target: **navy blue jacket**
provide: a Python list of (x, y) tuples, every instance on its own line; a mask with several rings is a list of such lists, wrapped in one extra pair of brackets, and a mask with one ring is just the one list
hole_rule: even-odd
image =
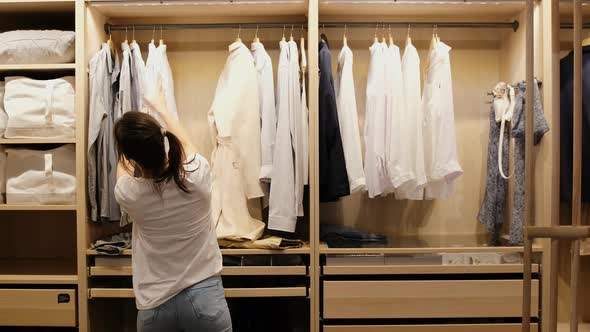
[[(560, 67), (560, 88), (561, 92), (560, 101), (560, 168), (560, 196), (562, 201), (572, 202), (573, 160), (573, 66), (574, 61), (573, 52), (570, 52), (566, 57), (561, 60)], [(590, 98), (590, 56), (590, 45), (583, 48), (583, 69), (582, 76), (583, 80), (582, 135), (582, 201), (586, 202), (590, 202)]]
[(337, 201), (342, 196), (350, 195), (350, 191), (345, 162), (341, 136), (339, 126), (334, 85), (332, 74), (332, 67), (330, 50), (326, 42), (322, 41), (319, 45), (319, 67), (320, 71), (319, 90), (319, 155), (320, 197), (321, 202)]

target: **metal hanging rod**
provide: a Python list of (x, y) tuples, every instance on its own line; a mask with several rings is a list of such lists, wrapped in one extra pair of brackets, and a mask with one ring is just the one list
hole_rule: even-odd
[[(573, 29), (574, 27), (575, 26), (571, 23), (562, 23), (561, 25), (560, 23), (560, 28), (563, 29)], [(590, 23), (585, 23), (587, 24), (583, 24), (582, 28), (585, 29), (590, 29)]]
[(145, 24), (135, 25), (131, 24), (127, 25), (119, 24), (115, 25), (106, 23), (103, 28), (107, 34), (112, 31), (123, 31), (127, 29), (144, 30), (184, 30), (207, 29), (261, 29), (292, 28), (290, 27), (299, 28), (307, 28), (307, 23), (215, 23), (193, 24)]
[(435, 27), (442, 28), (509, 28), (517, 31), (519, 27), (519, 21), (516, 20), (512, 22), (319, 22), (319, 28), (338, 28), (342, 27), (353, 28), (374, 28), (378, 25), (381, 26), (392, 27), (431, 28)]

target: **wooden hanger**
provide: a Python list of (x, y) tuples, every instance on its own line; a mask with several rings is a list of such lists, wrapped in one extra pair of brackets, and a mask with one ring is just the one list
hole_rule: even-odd
[(282, 37), (281, 41), (286, 41), (285, 36), (285, 31), (286, 27), (284, 24), (283, 29)]
[(436, 41), (437, 43), (440, 42), (440, 38), (438, 34), (438, 25), (435, 25)]
[(235, 40), (235, 42), (240, 42), (241, 44), (242, 40), (240, 36), (241, 30), (241, 25), (238, 26), (238, 31), (237, 36)]
[(112, 35), (110, 29), (109, 30), (109, 37), (107, 41), (107, 44), (109, 48), (110, 52), (111, 59), (114, 61), (115, 59), (115, 55), (116, 53), (112, 39)]
[(410, 30), (411, 26), (412, 25), (408, 24), (407, 34), (406, 43), (407, 45), (412, 43), (412, 39), (410, 35)]
[(154, 44), (155, 42), (155, 24), (153, 27), (152, 35), (151, 44)]
[(382, 43), (386, 43), (385, 30), (385, 26), (386, 25), (382, 24)]
[(160, 35), (159, 46), (164, 46), (165, 44), (163, 38), (163, 25), (161, 25), (161, 31), (160, 29), (161, 34)]
[(260, 41), (260, 40), (258, 36), (258, 33), (259, 27), (257, 23), (256, 27), (255, 36), (253, 42), (255, 43), (259, 43)]
[(377, 34), (378, 28), (378, 22), (376, 25), (374, 36), (374, 43), (378, 43), (378, 38)]
[(388, 28), (389, 34), (389, 46), (395, 45), (394, 44), (394, 43), (391, 30), (391, 26), (390, 24)]
[(348, 46), (347, 43), (347, 35), (346, 37), (347, 30), (347, 26), (345, 23), (344, 27), (343, 42), (343, 46), (347, 47)]

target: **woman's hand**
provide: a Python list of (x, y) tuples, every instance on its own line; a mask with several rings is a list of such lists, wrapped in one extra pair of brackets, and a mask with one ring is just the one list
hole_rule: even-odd
[(153, 109), (159, 113), (162, 114), (167, 112), (167, 104), (166, 99), (161, 80), (158, 80), (158, 84), (156, 88), (151, 95), (143, 95), (143, 99), (147, 106)]

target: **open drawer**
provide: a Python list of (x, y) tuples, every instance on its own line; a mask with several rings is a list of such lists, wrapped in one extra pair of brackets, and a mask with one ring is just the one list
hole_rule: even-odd
[[(387, 280), (371, 281), (325, 281), (323, 285), (324, 296), (323, 301), (324, 319), (366, 319), (427, 318), (498, 318), (521, 317), (522, 307), (523, 280), (434, 280), (412, 281), (391, 281)], [(539, 287), (539, 280), (533, 280), (532, 289), (532, 317), (538, 317)]]
[[(440, 325), (350, 325), (324, 326), (323, 332), (447, 332), (451, 331), (456, 332), (521, 332), (521, 324), (442, 324)], [(538, 332), (538, 324), (531, 324), (531, 332)]]
[(73, 289), (0, 289), (0, 326), (27, 326), (50, 327), (76, 327), (76, 291)]

